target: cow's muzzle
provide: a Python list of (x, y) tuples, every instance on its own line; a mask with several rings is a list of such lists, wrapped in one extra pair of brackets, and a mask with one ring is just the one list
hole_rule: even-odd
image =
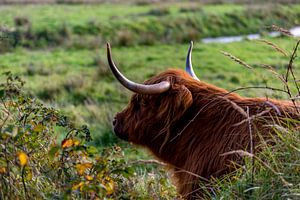
[(115, 117), (113, 120), (114, 131), (117, 136), (118, 137), (123, 140), (129, 141), (128, 140), (128, 134), (123, 132), (122, 128), (123, 126), (121, 122)]

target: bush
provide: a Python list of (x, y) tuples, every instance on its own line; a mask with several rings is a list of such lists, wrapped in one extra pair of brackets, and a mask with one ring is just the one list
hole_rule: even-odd
[[(115, 199), (128, 198), (143, 198), (148, 199), (160, 193), (164, 195), (165, 199), (170, 199), (175, 198), (176, 194), (173, 187), (168, 180), (166, 174), (159, 172), (155, 178), (146, 180), (139, 178), (133, 163), (130, 163), (124, 159), (124, 154), (121, 148), (117, 146), (106, 148), (100, 151), (95, 147), (90, 144), (91, 136), (89, 129), (85, 126), (78, 127), (58, 111), (50, 107), (44, 105), (37, 100), (24, 94), (23, 89), (24, 82), (18, 77), (14, 76), (9, 71), (6, 75), (6, 81), (0, 85), (0, 106), (1, 110), (0, 131), (0, 199), (98, 199), (111, 198)], [(133, 187), (134, 183), (143, 183), (149, 187), (142, 188), (144, 192), (139, 194), (140, 188)], [(159, 182), (159, 190), (155, 190), (157, 185)], [(138, 171), (142, 171), (140, 167)]]
[(162, 8), (155, 8), (150, 10), (147, 14), (149, 15), (158, 16), (162, 16), (170, 14), (170, 13), (169, 9), (165, 7), (160, 7)]

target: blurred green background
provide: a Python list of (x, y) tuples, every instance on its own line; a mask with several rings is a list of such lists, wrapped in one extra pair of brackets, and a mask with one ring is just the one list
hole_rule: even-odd
[[(26, 4), (27, 1), (3, 1), (0, 7), (0, 53), (0, 60), (1, 72), (11, 71), (25, 79), (28, 92), (45, 102), (62, 110), (80, 124), (87, 124), (92, 131), (95, 144), (99, 147), (112, 144), (118, 141), (111, 130), (111, 122), (114, 114), (125, 106), (131, 94), (123, 88), (111, 75), (106, 63), (105, 44), (108, 40), (112, 45), (114, 57), (122, 72), (131, 79), (140, 82), (170, 67), (184, 68), (185, 60), (189, 41), (193, 40), (195, 44), (193, 55), (193, 61), (196, 73), (203, 80), (229, 90), (239, 87), (265, 85), (277, 87), (280, 83), (268, 71), (263, 68), (263, 64), (268, 64), (280, 72), (284, 71), (287, 63), (286, 56), (272, 50), (271, 46), (259, 41), (250, 41), (246, 39), (240, 42), (226, 43), (202, 43), (201, 38), (214, 37), (244, 35), (256, 33), (277, 44), (288, 52), (292, 50), (294, 43), (293, 39), (282, 36), (273, 39), (268, 36), (272, 25), (288, 29), (300, 25), (300, 4), (292, 1), (279, 1), (284, 3), (278, 4), (256, 1), (234, 1), (238, 4), (229, 4), (224, 1), (176, 2), (133, 1), (113, 3), (99, 1), (56, 1), (50, 4), (36, 3)], [(252, 66), (254, 70), (245, 69), (219, 52), (226, 51), (238, 57)], [(258, 91), (249, 90), (240, 92), (244, 96), (265, 96), (267, 91)], [(268, 95), (279, 97), (282, 95), (268, 92)], [(9, 4), (12, 2), (20, 2), (24, 4)]]

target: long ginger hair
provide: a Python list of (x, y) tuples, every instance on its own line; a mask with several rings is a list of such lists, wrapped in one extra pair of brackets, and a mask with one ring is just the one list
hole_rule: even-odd
[[(272, 130), (265, 125), (286, 116), (294, 118), (298, 118), (298, 114), (293, 104), (286, 102), (263, 98), (244, 98), (236, 94), (198, 80), (193, 79), (190, 75), (181, 70), (170, 69), (156, 76), (145, 82), (145, 84), (153, 84), (165, 81), (169, 81), (171, 85), (169, 90), (161, 94), (152, 95), (138, 94), (133, 95), (130, 102), (125, 110), (115, 116), (121, 122), (119, 128), (123, 138), (138, 145), (146, 147), (159, 159), (168, 164), (173, 171), (177, 186), (180, 194), (187, 199), (192, 199), (201, 193), (199, 189), (199, 181), (202, 179), (209, 179), (212, 177), (219, 177), (232, 171), (232, 162), (240, 162), (240, 157), (232, 154), (224, 155), (224, 153), (236, 150), (249, 150), (251, 141), (257, 144), (258, 140), (257, 131), (266, 138)], [(249, 119), (251, 119), (251, 127), (253, 134), (253, 138), (250, 138), (249, 127)]]

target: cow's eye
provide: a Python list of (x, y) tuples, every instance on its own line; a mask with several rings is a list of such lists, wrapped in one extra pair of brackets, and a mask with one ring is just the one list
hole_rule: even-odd
[(147, 100), (146, 102), (143, 98), (140, 102), (140, 105), (144, 107), (148, 105)]

